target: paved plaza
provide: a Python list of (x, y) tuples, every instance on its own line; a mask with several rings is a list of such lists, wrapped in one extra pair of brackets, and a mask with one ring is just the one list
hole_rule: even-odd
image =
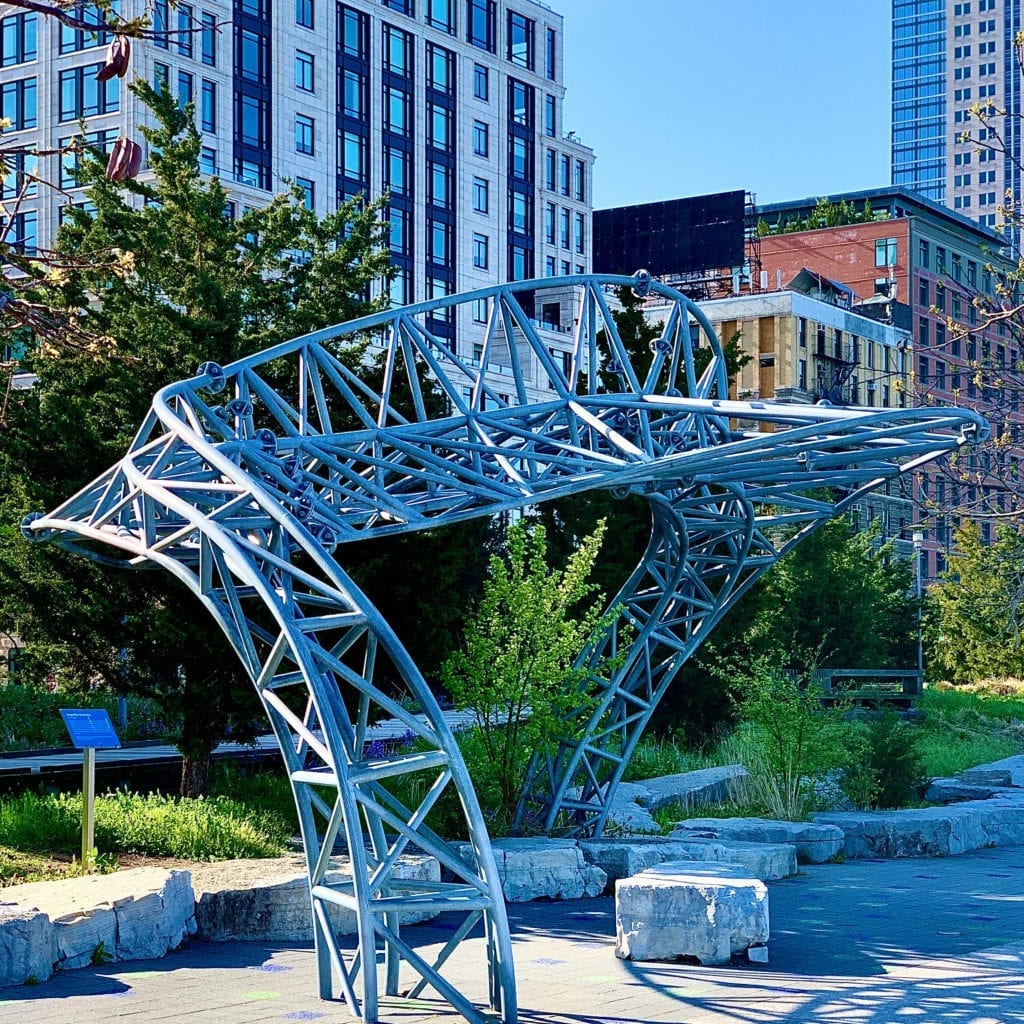
[[(1010, 847), (943, 859), (850, 862), (805, 867), (799, 876), (769, 884), (772, 922), (771, 964), (708, 968), (685, 964), (629, 963), (615, 959), (613, 903), (609, 898), (523, 904), (510, 907), (523, 1024), (642, 1024), (655, 1021), (700, 1024), (800, 1022), (819, 1024), (1020, 1024), (1024, 1019), (1024, 847)], [(315, 966), (311, 949), (251, 943), (194, 944), (161, 960), (112, 965), (69, 972), (38, 986), (0, 989), (0, 1024), (98, 1024), (102, 1022), (215, 1022), (219, 1024), (301, 1021), (348, 1024), (352, 1019), (342, 1003), (323, 1003), (315, 997)], [(380, 1019), (388, 1024), (451, 1024), (462, 1019), (444, 1003), (384, 1001)], [(458, 981), (461, 967), (477, 987), (483, 972), (471, 960), (484, 957), (482, 939), (462, 944), (451, 976)], [(448, 933), (436, 923), (406, 930), (418, 947), (439, 946)]]

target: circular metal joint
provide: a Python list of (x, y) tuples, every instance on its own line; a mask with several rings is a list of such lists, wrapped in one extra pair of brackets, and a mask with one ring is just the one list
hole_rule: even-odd
[(54, 532), (52, 529), (41, 529), (37, 530), (33, 529), (33, 524), (44, 517), (44, 513), (38, 512), (34, 512), (26, 515), (23, 519), (20, 526), (20, 531), (24, 539), (33, 542), (41, 542), (51, 538)]
[(630, 492), (630, 488), (628, 487), (617, 486), (609, 489), (609, 492), (612, 498), (616, 500), (623, 500), (629, 496)]
[(325, 552), (329, 554), (333, 552), (337, 546), (337, 538), (333, 529), (325, 524), (318, 522), (313, 522), (309, 527), (310, 532), (318, 542)]
[(315, 498), (311, 486), (308, 481), (304, 481), (289, 491), (288, 500), (293, 503), (295, 517), (301, 521), (308, 520), (314, 508)]
[(229, 417), (227, 407), (217, 406), (211, 409), (214, 416), (219, 420), (226, 423)]
[(292, 480), (297, 479), (301, 474), (302, 466), (300, 458), (297, 453), (293, 452), (284, 458), (281, 467), (285, 475)]
[(239, 418), (243, 418), (251, 416), (253, 411), (251, 403), (243, 399), (236, 398), (229, 402), (225, 407), (228, 413), (233, 416)]
[(666, 338), (659, 338), (651, 341), (649, 347), (652, 353), (666, 355), (671, 354), (672, 349), (672, 345)]
[(218, 363), (211, 361), (206, 361), (200, 365), (197, 371), (197, 376), (208, 378), (202, 388), (208, 392), (215, 393), (219, 392), (225, 387), (226, 379), (223, 367)]
[(611, 359), (606, 366), (606, 372), (610, 374), (621, 375), (624, 373), (624, 369), (621, 363), (615, 359)]
[(634, 283), (632, 289), (634, 295), (638, 298), (645, 298), (650, 292), (652, 281), (652, 277), (649, 271), (645, 269), (640, 269), (634, 275)]
[(666, 397), (677, 398), (682, 398), (683, 396), (682, 391), (676, 388), (668, 388), (665, 392)]
[(272, 431), (266, 428), (259, 428), (254, 434), (252, 439), (257, 443), (261, 451), (268, 455), (274, 455), (277, 451), (277, 437)]

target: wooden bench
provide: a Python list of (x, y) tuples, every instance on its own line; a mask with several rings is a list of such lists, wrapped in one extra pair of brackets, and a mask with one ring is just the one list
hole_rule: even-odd
[(878, 706), (886, 704), (910, 705), (920, 697), (923, 689), (923, 674), (915, 669), (866, 669), (822, 668), (812, 672), (811, 681), (821, 688), (823, 702), (831, 703), (837, 700), (850, 700), (857, 704)]

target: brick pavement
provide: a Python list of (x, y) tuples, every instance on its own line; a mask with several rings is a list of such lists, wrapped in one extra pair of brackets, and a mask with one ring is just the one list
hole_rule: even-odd
[[(609, 898), (511, 907), (522, 1024), (645, 1024), (659, 1021), (692, 1024), (898, 1024), (1020, 1024), (1024, 1019), (1024, 847), (982, 851), (954, 858), (904, 861), (864, 861), (807, 867), (799, 877), (770, 884), (772, 928), (771, 964), (708, 968), (684, 964), (630, 964), (613, 957), (613, 904)], [(194, 944), (162, 960), (71, 971), (39, 986), (0, 990), (0, 1024), (153, 1024), (167, 1022), (226, 1024), (301, 1021), (347, 1024), (352, 1020), (342, 1003), (322, 1003), (316, 997), (312, 950), (250, 943)], [(443, 1004), (396, 1000), (383, 1002), (381, 1019), (388, 1024), (451, 1024), (462, 1019)], [(462, 945), (448, 973), (456, 981), (463, 972), (480, 985), (480, 939)], [(432, 924), (405, 930), (418, 946), (439, 945), (448, 933)]]

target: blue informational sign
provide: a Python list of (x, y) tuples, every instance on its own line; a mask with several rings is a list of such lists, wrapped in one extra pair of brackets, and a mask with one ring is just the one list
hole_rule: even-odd
[(116, 733), (108, 712), (104, 709), (61, 709), (60, 713), (71, 738), (72, 745), (79, 749), (90, 748), (100, 749), (121, 748), (121, 743)]

